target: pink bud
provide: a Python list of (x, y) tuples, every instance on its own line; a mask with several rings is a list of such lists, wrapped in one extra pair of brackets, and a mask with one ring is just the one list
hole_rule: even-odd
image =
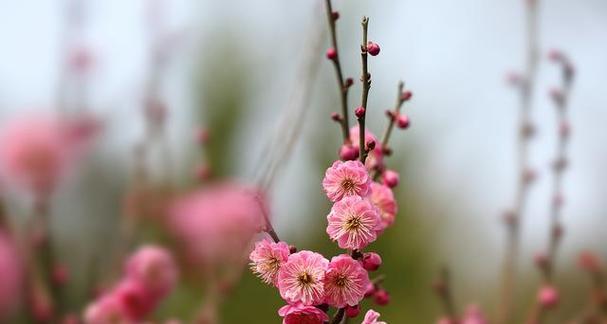
[(347, 88), (353, 85), (353, 80), (352, 78), (348, 78), (345, 80), (345, 84), (344, 84), (346, 88)]
[(334, 113), (331, 113), (331, 119), (334, 121), (338, 122), (342, 120), (342, 118), (340, 114), (336, 112), (332, 112)]
[(391, 170), (387, 170), (382, 174), (383, 183), (388, 186), (388, 187), (393, 188), (397, 186), (399, 182), (399, 174), (396, 172)]
[(386, 305), (390, 302), (390, 296), (388, 292), (386, 290), (382, 289), (379, 289), (374, 293), (373, 298), (375, 303), (381, 306), (385, 306)]
[(370, 55), (375, 56), (377, 56), (380, 52), (380, 46), (376, 43), (372, 42), (368, 42), (367, 47), (367, 51)]
[(326, 53), (326, 57), (330, 60), (335, 60), (337, 57), (337, 51), (333, 48), (329, 48)]
[(367, 150), (370, 151), (374, 150), (374, 149), (376, 145), (376, 144), (375, 140), (371, 139), (367, 141), (366, 146)]
[(399, 114), (396, 121), (399, 128), (404, 129), (408, 128), (410, 124), (410, 121), (408, 116), (404, 114)]
[(557, 305), (559, 301), (559, 294), (557, 289), (551, 286), (545, 286), (540, 289), (540, 290), (537, 297), (540, 305), (545, 308), (551, 308)]
[(382, 263), (382, 260), (379, 254), (373, 252), (363, 253), (363, 257), (362, 264), (364, 269), (368, 271), (375, 271), (379, 268)]
[(362, 118), (365, 114), (366, 111), (364, 107), (357, 107), (355, 110), (355, 116), (358, 118)]
[(411, 91), (404, 91), (401, 95), (401, 100), (403, 101), (407, 101), (411, 99), (413, 94), (412, 93)]
[(376, 286), (372, 283), (369, 281), (366, 288), (364, 297), (370, 297), (374, 295), (376, 290)]
[(341, 159), (345, 161), (354, 160), (358, 158), (359, 154), (359, 150), (354, 147), (353, 146), (348, 144), (344, 144), (340, 149), (339, 155)]
[(338, 20), (340, 16), (339, 12), (335, 11), (331, 13), (333, 14), (331, 15), (333, 20)]
[(346, 306), (346, 308), (345, 312), (347, 317), (350, 318), (354, 318), (358, 316), (360, 312), (360, 305), (357, 305), (353, 306)]

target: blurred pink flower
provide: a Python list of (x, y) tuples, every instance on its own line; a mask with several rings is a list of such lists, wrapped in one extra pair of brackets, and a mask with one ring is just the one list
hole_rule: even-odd
[(466, 310), (464, 314), (464, 316), (462, 320), (462, 324), (487, 324), (488, 322), (480, 309), (477, 305), (469, 305)]
[(357, 196), (349, 196), (335, 203), (327, 217), (328, 221), (328, 226), (326, 231), (332, 240), (336, 241), (341, 249), (361, 249), (377, 239), (377, 232), (381, 225), (381, 221), (378, 209), (367, 200)]
[(148, 288), (144, 283), (127, 277), (120, 282), (110, 293), (113, 297), (117, 299), (121, 306), (125, 311), (129, 319), (134, 320), (140, 320), (144, 319), (146, 315), (150, 314), (158, 304), (159, 300)]
[(392, 191), (389, 187), (383, 185), (376, 182), (371, 183), (371, 193), (369, 197), (368, 197), (372, 204), (379, 209), (380, 213), (381, 221), (381, 225), (380, 230), (382, 231), (394, 223), (395, 218), (397, 210), (397, 204)]
[(11, 238), (4, 231), (0, 230), (0, 319), (5, 318), (14, 310), (17, 302), (20, 298), (23, 280), (22, 271), (22, 266), (14, 244)]
[(252, 271), (258, 275), (266, 284), (272, 284), (277, 286), (277, 280), (279, 271), (282, 265), (287, 261), (290, 254), (289, 246), (286, 243), (282, 242), (275, 243), (267, 239), (263, 239), (255, 244), (255, 249), (250, 253), (251, 267)]
[[(370, 170), (379, 168), (380, 170), (383, 165), (383, 156), (382, 147), (381, 143), (375, 135), (367, 129), (365, 131), (365, 143), (370, 143), (368, 142), (373, 141), (377, 144), (373, 150), (369, 154), (365, 162), (365, 166)], [(352, 145), (356, 150), (360, 150), (360, 135), (359, 126), (355, 124), (350, 130), (350, 138)]]
[(323, 282), (329, 261), (320, 254), (309, 251), (301, 251), (290, 255), (287, 262), (280, 268), (278, 279), (278, 288), (283, 299), (290, 303), (295, 303), (300, 302), (305, 305), (317, 305), (324, 302), (324, 291)]
[(341, 200), (345, 197), (354, 195), (361, 196), (366, 196), (369, 191), (371, 180), (367, 170), (360, 161), (335, 161), (331, 167), (326, 170), (325, 176), (322, 182), (323, 187), (329, 199), (334, 202)]
[(378, 321), (380, 315), (381, 314), (377, 312), (371, 309), (366, 312), (363, 322), (360, 324), (387, 324), (387, 323), (382, 321)]
[(129, 324), (134, 324), (136, 321), (130, 320), (128, 315), (121, 302), (113, 295), (106, 295), (90, 305), (85, 309), (84, 316), (84, 324), (106, 324), (110, 323)]
[(342, 308), (346, 306), (356, 306), (364, 297), (366, 289), (370, 282), (367, 271), (363, 268), (361, 264), (346, 253), (332, 258), (325, 276), (324, 283), (325, 296), (326, 296), (325, 302), (331, 306)]
[(169, 251), (161, 247), (149, 245), (140, 248), (129, 259), (126, 266), (126, 274), (128, 278), (144, 285), (147, 290), (157, 298), (164, 298), (174, 287), (177, 281), (178, 273), (177, 267)]
[(0, 175), (3, 181), (10, 184), (18, 185), (36, 194), (47, 194), (51, 192), (81, 154), (84, 148), (96, 132), (98, 124), (91, 118), (84, 118), (62, 119), (48, 115), (35, 116), (31, 115), (12, 119), (4, 125), (0, 131)]
[(329, 317), (326, 313), (319, 309), (313, 306), (306, 306), (300, 303), (298, 303), (291, 305), (285, 305), (279, 309), (278, 313), (283, 319), (283, 324), (322, 324), (329, 321)]
[(212, 185), (203, 189), (187, 194), (176, 201), (171, 208), (169, 221), (171, 230), (177, 239), (183, 243), (187, 253), (194, 263), (198, 265), (205, 265), (238, 261), (243, 259), (247, 256), (242, 252), (247, 251), (255, 233), (263, 229), (264, 221), (265, 201), (257, 189), (234, 183), (223, 183)]

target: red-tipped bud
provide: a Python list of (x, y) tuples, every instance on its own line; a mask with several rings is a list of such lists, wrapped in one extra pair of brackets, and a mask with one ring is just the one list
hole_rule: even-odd
[(548, 52), (548, 59), (554, 62), (562, 62), (564, 57), (562, 52), (558, 50), (554, 49), (553, 49)]
[(382, 177), (383, 183), (387, 186), (391, 188), (393, 188), (397, 186), (399, 182), (399, 175), (397, 172), (390, 170), (385, 170), (387, 171), (383, 172)]
[(203, 145), (208, 143), (209, 138), (209, 134), (208, 130), (201, 128), (200, 128), (196, 130), (195, 135), (195, 139), (198, 144)]
[(365, 114), (366, 110), (365, 108), (361, 106), (362, 107), (357, 107), (355, 110), (355, 116), (358, 118), (362, 118)]
[(338, 122), (342, 121), (342, 118), (340, 114), (336, 112), (332, 112), (334, 113), (331, 113), (331, 119), (336, 122)]
[(397, 117), (396, 121), (398, 128), (405, 129), (409, 127), (410, 125), (410, 121), (409, 117), (405, 114), (399, 114)]
[(390, 296), (388, 292), (384, 289), (380, 289), (376, 290), (373, 296), (373, 299), (375, 303), (381, 306), (383, 306), (387, 305), (390, 301)]
[(346, 306), (345, 313), (348, 318), (353, 318), (357, 317), (360, 313), (360, 305), (357, 305), (353, 306)]
[(380, 46), (376, 43), (372, 42), (368, 42), (367, 47), (367, 51), (370, 55), (375, 56), (377, 56), (380, 52)]
[(339, 154), (340, 158), (345, 161), (354, 160), (358, 158), (359, 154), (359, 150), (354, 147), (353, 146), (348, 144), (344, 144), (340, 149)]
[(336, 52), (335, 48), (329, 48), (326, 53), (326, 57), (330, 60), (335, 60), (337, 57), (337, 50)]
[(411, 91), (405, 91), (401, 94), (401, 98), (399, 98), (403, 101), (407, 101), (411, 99), (413, 94), (412, 93)]
[(544, 286), (539, 290), (537, 298), (538, 298), (538, 303), (544, 308), (551, 308), (555, 307), (558, 303), (560, 298), (558, 290), (555, 287), (551, 286)]
[(507, 73), (505, 78), (507, 83), (512, 86), (517, 86), (521, 84), (523, 80), (523, 77), (517, 72), (511, 71)]
[(341, 17), (340, 16), (339, 12), (335, 11), (333, 12), (332, 12), (331, 16), (333, 20), (337, 20)]
[(345, 86), (347, 88), (353, 85), (353, 79), (351, 78), (347, 78), (345, 81), (344, 87)]
[(597, 255), (590, 251), (585, 251), (581, 252), (578, 258), (578, 266), (583, 269), (589, 272), (596, 273), (600, 271), (601, 269), (601, 263)]
[(382, 263), (382, 260), (379, 254), (373, 252), (369, 252), (363, 254), (362, 264), (364, 269), (368, 271), (375, 271), (379, 268)]
[(376, 144), (375, 140), (371, 139), (372, 140), (367, 141), (366, 145), (366, 149), (369, 151), (371, 151), (375, 149)]
[(291, 245), (289, 245), (289, 252), (292, 254), (297, 252), (297, 248), (295, 246)]

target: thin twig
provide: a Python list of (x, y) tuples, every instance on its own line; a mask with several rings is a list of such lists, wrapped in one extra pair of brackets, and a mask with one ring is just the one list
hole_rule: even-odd
[(534, 85), (537, 68), (538, 53), (537, 26), (537, 5), (537, 1), (527, 1), (527, 45), (525, 77), (521, 89), (521, 100), (518, 125), (518, 153), (517, 158), (518, 180), (514, 206), (511, 217), (508, 223), (508, 236), (507, 249), (503, 265), (499, 304), (497, 312), (496, 324), (507, 324), (512, 322), (513, 300), (516, 289), (516, 284), (518, 273), (518, 262), (520, 246), (520, 231), (521, 217), (524, 212), (530, 183), (526, 173), (528, 172), (528, 151), (530, 135), (530, 112), (532, 105), (532, 99), (534, 91)]
[(368, 51), (367, 46), (368, 40), (367, 38), (369, 17), (363, 17), (361, 23), (363, 32), (362, 37), (361, 51), (362, 71), (361, 80), (362, 84), (361, 101), (361, 106), (363, 110), (362, 116), (358, 117), (359, 129), (359, 152), (360, 161), (364, 164), (368, 154), (365, 141), (365, 122), (367, 106), (368, 96), (371, 84), (370, 75), (368, 71)]

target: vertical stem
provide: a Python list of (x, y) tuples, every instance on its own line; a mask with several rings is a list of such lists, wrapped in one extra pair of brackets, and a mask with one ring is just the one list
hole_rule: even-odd
[(360, 152), (359, 154), (360, 160), (364, 165), (368, 152), (365, 144), (365, 121), (367, 106), (368, 96), (371, 84), (370, 75), (368, 71), (368, 55), (367, 46), (368, 40), (367, 38), (369, 17), (363, 17), (361, 23), (363, 31), (361, 49), (362, 73), (361, 80), (362, 84), (361, 101), (361, 106), (364, 110), (361, 117), (358, 118), (359, 126), (359, 147)]
[(326, 0), (326, 12), (330, 30), (331, 42), (332, 46), (336, 53), (335, 57), (332, 61), (334, 66), (340, 94), (340, 99), (342, 111), (342, 119), (340, 123), (341, 126), (344, 143), (350, 143), (349, 134), (349, 127), (348, 106), (347, 99), (349, 87), (345, 84), (340, 60), (337, 38), (336, 27), (336, 18), (333, 11), (331, 0)]
[(538, 56), (537, 25), (537, 0), (527, 1), (527, 15), (526, 24), (527, 42), (526, 65), (524, 84), (521, 89), (521, 100), (518, 127), (518, 153), (517, 158), (518, 180), (513, 213), (513, 219), (508, 225), (508, 243), (502, 271), (502, 279), (496, 324), (512, 323), (513, 301), (516, 290), (516, 283), (518, 275), (518, 262), (520, 246), (520, 226), (522, 214), (524, 213), (529, 183), (524, 175), (528, 168), (528, 157), (529, 133), (523, 130), (530, 125), (530, 110), (531, 110)]

